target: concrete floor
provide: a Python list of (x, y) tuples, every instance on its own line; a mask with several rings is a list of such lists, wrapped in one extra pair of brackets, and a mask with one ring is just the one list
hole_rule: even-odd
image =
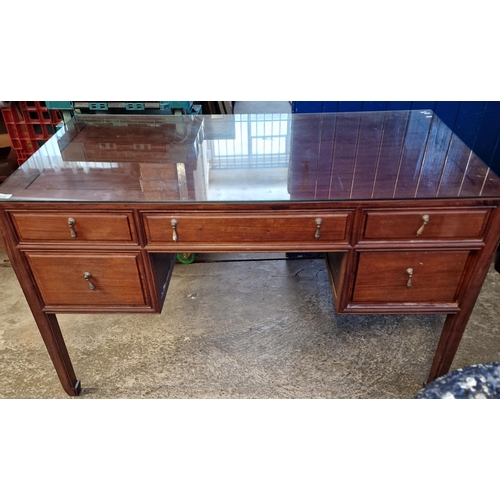
[[(194, 264), (176, 265), (162, 315), (58, 315), (59, 320), (77, 375), (83, 384), (81, 399), (141, 398), (412, 398), (426, 379), (444, 320), (443, 315), (362, 315), (340, 316), (335, 314), (327, 272), (323, 260), (287, 260), (283, 254), (198, 255)], [(14, 273), (0, 247), (0, 398), (66, 398), (51, 363)], [(500, 275), (491, 269), (475, 308), (452, 368), (500, 360)], [(289, 102), (269, 103), (236, 103), (235, 112), (287, 112)]]
[[(77, 375), (83, 384), (82, 398), (412, 398), (421, 387), (428, 373), (444, 317), (440, 315), (336, 316), (324, 260), (286, 260), (282, 254), (234, 255), (198, 255), (194, 264), (176, 265), (162, 315), (59, 315), (59, 319)], [(0, 398), (65, 398), (16, 278), (0, 251)], [(500, 276), (492, 269), (486, 281), (454, 363), (453, 368), (500, 359), (499, 310)]]

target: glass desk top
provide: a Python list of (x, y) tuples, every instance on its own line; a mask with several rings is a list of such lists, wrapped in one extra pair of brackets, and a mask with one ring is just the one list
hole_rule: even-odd
[(500, 178), (431, 111), (409, 111), (367, 112), (359, 113), (163, 116), (100, 115), (77, 115), (57, 133), (0, 186), (0, 201), (151, 202), (237, 202), (366, 200), (500, 197)]

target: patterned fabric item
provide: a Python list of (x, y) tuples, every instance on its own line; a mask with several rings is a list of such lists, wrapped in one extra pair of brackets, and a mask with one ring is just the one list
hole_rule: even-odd
[(473, 365), (453, 371), (433, 381), (417, 393), (414, 399), (500, 399), (500, 362), (493, 362), (493, 363)]

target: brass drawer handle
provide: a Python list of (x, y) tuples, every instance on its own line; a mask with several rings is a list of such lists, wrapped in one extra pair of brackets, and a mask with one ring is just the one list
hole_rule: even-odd
[(414, 272), (413, 268), (408, 268), (406, 271), (409, 277), (409, 278), (406, 285), (408, 288), (412, 286), (412, 282), (413, 272)]
[(428, 223), (430, 218), (429, 215), (423, 215), (422, 218), (422, 222), (423, 222), (422, 226), (418, 229), (416, 234), (417, 236), (421, 236), (424, 230), (425, 225)]
[(171, 219), (171, 223), (173, 231), (173, 234), (172, 238), (174, 242), (176, 242), (178, 241), (178, 237), (176, 229), (177, 227), (178, 221), (175, 219)]
[(75, 231), (73, 227), (74, 226), (76, 221), (72, 218), (68, 218), (68, 225), (70, 229), (70, 233), (72, 238), (76, 238), (77, 237), (77, 233)]
[(322, 222), (322, 219), (320, 218), (316, 218), (315, 222), (316, 224), (316, 228), (315, 239), (319, 239), (320, 237), (320, 230)]
[(88, 282), (90, 290), (94, 291), (96, 288), (94, 284), (90, 281), (91, 275), (91, 273), (87, 272), (85, 272), (83, 276), (84, 276), (84, 279)]

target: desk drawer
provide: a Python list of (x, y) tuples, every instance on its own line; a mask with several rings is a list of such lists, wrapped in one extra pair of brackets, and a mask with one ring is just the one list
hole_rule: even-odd
[(45, 243), (54, 242), (70, 242), (83, 243), (87, 242), (120, 243), (133, 243), (137, 241), (136, 232), (132, 214), (128, 212), (120, 213), (91, 213), (74, 211), (70, 212), (20, 212), (12, 211), (11, 215), (20, 241), (29, 243), (41, 242)]
[(131, 308), (150, 306), (149, 296), (147, 290), (143, 262), (139, 253), (97, 253), (88, 254), (77, 252), (42, 252), (30, 251), (25, 253), (43, 301), (46, 307), (52, 307), (83, 308), (89, 312), (96, 310), (103, 310), (110, 307)]
[(452, 303), (456, 301), (459, 286), (470, 251), (424, 251), (390, 252), (360, 252), (352, 300), (357, 303)]
[(263, 244), (298, 244), (321, 245), (327, 243), (347, 243), (348, 235), (347, 229), (351, 213), (347, 211), (333, 214), (329, 213), (280, 215), (272, 214), (253, 215), (240, 213), (228, 215), (218, 214), (167, 215), (150, 213), (143, 214), (147, 240), (149, 244), (158, 244), (175, 246), (195, 245), (216, 246), (231, 245), (244, 247)]
[(433, 239), (440, 240), (481, 240), (484, 231), (488, 214), (490, 210), (483, 208), (479, 209), (441, 210), (434, 210), (376, 211), (366, 211), (364, 227), (362, 240), (429, 240)]

